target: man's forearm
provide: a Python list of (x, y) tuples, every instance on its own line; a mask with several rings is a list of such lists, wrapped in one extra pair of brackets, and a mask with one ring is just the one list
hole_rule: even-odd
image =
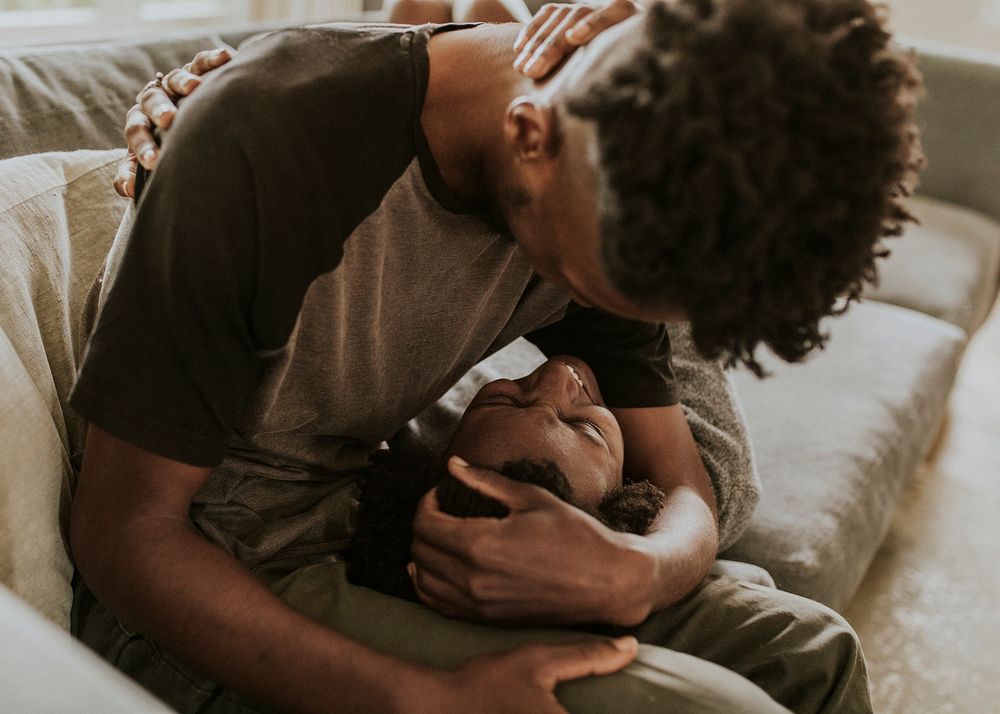
[(100, 599), (132, 627), (144, 633), (185, 662), (228, 687), (289, 712), (329, 711), (333, 704), (350, 711), (393, 711), (396, 703), (386, 681), (403, 682), (402, 674), (416, 675), (419, 669), (367, 648), (299, 614), (266, 589), (242, 565), (199, 535), (188, 522), (153, 517), (137, 518), (104, 533), (74, 539), (74, 545), (89, 543), (83, 552), (75, 553), (85, 579)]

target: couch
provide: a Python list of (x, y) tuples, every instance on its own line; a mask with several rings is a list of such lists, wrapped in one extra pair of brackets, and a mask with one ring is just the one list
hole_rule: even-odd
[[(882, 267), (882, 283), (843, 316), (829, 320), (830, 346), (798, 366), (763, 357), (773, 376), (763, 382), (740, 370), (729, 374), (729, 385), (742, 402), (764, 493), (748, 530), (723, 556), (767, 569), (778, 586), (843, 610), (852, 597), (886, 533), (898, 495), (938, 432), (965, 344), (988, 313), (1000, 285), (1000, 57), (914, 42), (929, 91), (918, 115), (930, 163), (912, 207), (922, 222), (891, 243), (893, 254)], [(0, 254), (0, 637), (0, 711), (153, 711), (158, 705), (67, 636), (72, 566), (65, 545), (65, 519), (84, 425), (65, 405), (83, 339), (79, 329), (87, 288), (99, 269), (127, 203), (110, 195), (123, 115), (138, 89), (157, 71), (184, 64), (198, 50), (242, 41), (249, 33), (189, 34), (143, 41), (0, 51)], [(521, 340), (494, 356), (470, 381), (510, 364), (530, 365), (540, 357)], [(49, 672), (62, 686), (48, 687), (37, 672)]]

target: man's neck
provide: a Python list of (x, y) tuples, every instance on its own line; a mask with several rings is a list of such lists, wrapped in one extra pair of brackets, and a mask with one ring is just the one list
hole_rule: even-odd
[(429, 47), (430, 75), (421, 121), (432, 154), (446, 184), (457, 197), (473, 205), (487, 205), (495, 191), (502, 139), (504, 111), (513, 98), (530, 90), (533, 83), (511, 67), (515, 56), (513, 46), (520, 24), (484, 25), (468, 30), (441, 33), (432, 37)]

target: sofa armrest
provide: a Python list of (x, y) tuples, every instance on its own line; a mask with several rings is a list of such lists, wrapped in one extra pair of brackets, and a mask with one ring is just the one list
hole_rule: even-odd
[(1000, 220), (1000, 54), (961, 48), (923, 40), (900, 38), (901, 45), (915, 48), (928, 93), (918, 107), (918, 119), (928, 163), (917, 190), (922, 194), (970, 207)]

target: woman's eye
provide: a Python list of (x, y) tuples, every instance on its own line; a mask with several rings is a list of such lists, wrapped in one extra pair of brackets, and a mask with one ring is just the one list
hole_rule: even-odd
[(570, 423), (579, 424), (590, 430), (603, 439), (603, 431), (593, 422), (589, 420), (585, 419), (572, 419)]

